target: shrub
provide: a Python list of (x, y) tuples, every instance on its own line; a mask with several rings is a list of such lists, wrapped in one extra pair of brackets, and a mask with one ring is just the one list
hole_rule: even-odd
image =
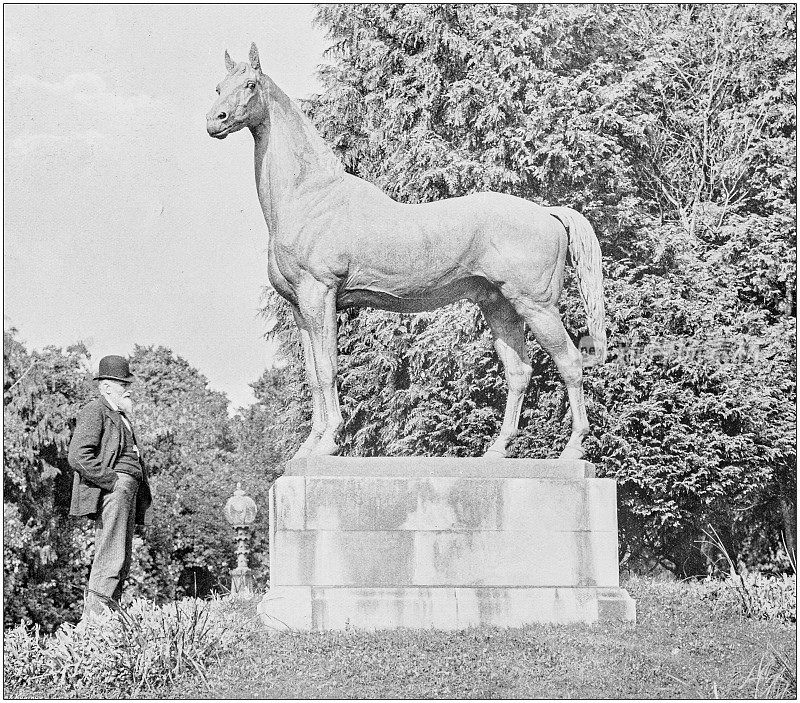
[(212, 656), (227, 649), (254, 624), (247, 612), (223, 599), (207, 601), (188, 599), (162, 606), (139, 598), (118, 612), (107, 612), (84, 626), (61, 625), (53, 635), (41, 635), (38, 627), (29, 629), (22, 625), (7, 632), (4, 644), (5, 662), (4, 666), (6, 694), (24, 687), (43, 688), (57, 686), (62, 693), (79, 695), (91, 693), (93, 697), (102, 692), (128, 696), (160, 687), (185, 674), (205, 676), (206, 666)]
[(796, 598), (796, 575), (785, 574), (777, 576), (765, 575), (755, 572), (745, 572), (741, 574), (732, 574), (723, 581), (716, 581), (713, 588), (722, 589), (723, 597), (734, 601), (743, 615), (757, 619), (778, 620), (788, 623), (796, 622), (797, 609)]

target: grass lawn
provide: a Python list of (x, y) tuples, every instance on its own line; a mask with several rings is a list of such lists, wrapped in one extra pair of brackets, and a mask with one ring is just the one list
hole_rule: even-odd
[(191, 680), (150, 695), (174, 698), (717, 698), (796, 697), (795, 678), (779, 666), (774, 651), (796, 669), (796, 626), (742, 618), (729, 604), (707, 600), (696, 585), (635, 579), (624, 584), (637, 601), (638, 623), (560, 626), (539, 625), (515, 629), (476, 629), (452, 632), (430, 631), (404, 631), (253, 634), (236, 652), (224, 655), (210, 666), (208, 681)]

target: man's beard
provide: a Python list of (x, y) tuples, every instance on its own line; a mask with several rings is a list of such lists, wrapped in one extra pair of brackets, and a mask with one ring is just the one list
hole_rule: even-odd
[(116, 403), (122, 413), (129, 417), (133, 417), (133, 404), (131, 398), (127, 397), (121, 397)]

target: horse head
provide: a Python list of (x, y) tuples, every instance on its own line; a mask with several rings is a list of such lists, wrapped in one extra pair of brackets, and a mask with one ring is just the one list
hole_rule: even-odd
[(234, 63), (226, 50), (224, 57), (227, 75), (216, 87), (218, 97), (207, 115), (207, 130), (210, 136), (221, 139), (244, 127), (255, 127), (265, 122), (268, 118), (267, 95), (266, 83), (262, 72), (257, 48), (254, 43), (250, 47), (249, 62)]

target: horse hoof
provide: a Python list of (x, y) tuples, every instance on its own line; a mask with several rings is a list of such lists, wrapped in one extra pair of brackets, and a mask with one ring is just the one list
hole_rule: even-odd
[(486, 458), (493, 458), (495, 459), (500, 458), (506, 458), (506, 452), (504, 449), (494, 448), (490, 448), (482, 455)]
[(564, 460), (580, 460), (584, 458), (584, 453), (583, 449), (579, 447), (575, 447), (567, 446), (562, 452), (559, 459)]
[(314, 445), (308, 447), (306, 442), (304, 444), (300, 446), (293, 456), (292, 455), (291, 460), (308, 458), (312, 453)]
[(299, 459), (306, 458), (315, 453), (315, 447), (319, 444), (322, 434), (320, 433), (312, 432), (300, 446), (296, 452), (292, 457), (292, 459)]
[(319, 456), (329, 456), (334, 455), (339, 451), (339, 446), (332, 440), (327, 440), (323, 438), (314, 448), (311, 453), (311, 454)]

